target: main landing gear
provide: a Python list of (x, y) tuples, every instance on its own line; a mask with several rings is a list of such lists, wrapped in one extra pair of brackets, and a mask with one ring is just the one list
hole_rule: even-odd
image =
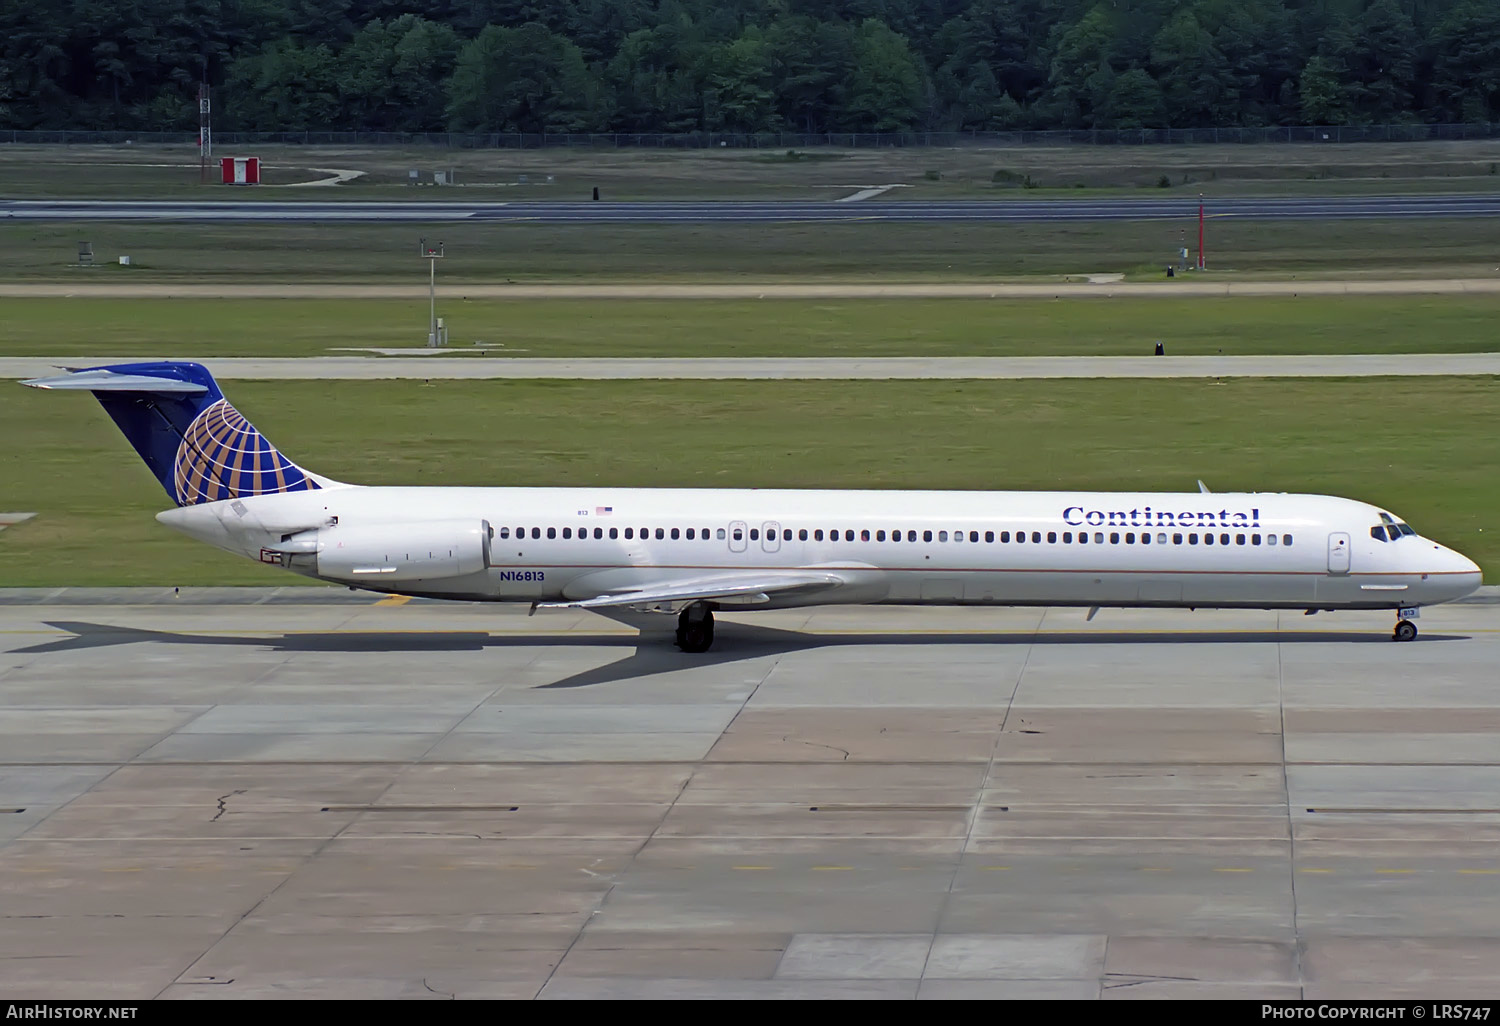
[(695, 604), (683, 609), (679, 615), (678, 624), (676, 631), (676, 644), (684, 653), (702, 653), (708, 651), (714, 640), (714, 617), (711, 609), (705, 605)]
[(1416, 625), (1409, 620), (1405, 619), (1399, 619), (1395, 626), (1393, 636), (1393, 640), (1399, 642), (1408, 642), (1415, 639), (1418, 633)]

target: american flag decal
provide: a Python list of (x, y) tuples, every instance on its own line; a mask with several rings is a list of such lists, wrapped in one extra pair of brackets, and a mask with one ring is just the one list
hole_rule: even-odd
[(612, 506), (599, 506), (595, 508), (595, 514), (600, 516), (612, 514)]

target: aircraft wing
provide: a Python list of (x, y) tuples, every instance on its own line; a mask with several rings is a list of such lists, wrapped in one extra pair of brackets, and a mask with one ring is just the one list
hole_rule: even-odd
[(806, 573), (790, 574), (757, 571), (685, 580), (667, 580), (658, 584), (648, 583), (583, 599), (538, 603), (534, 608), (584, 608), (673, 605), (703, 600), (727, 600), (741, 605), (769, 601), (771, 596), (804, 593), (836, 588), (846, 583), (841, 577), (831, 573)]

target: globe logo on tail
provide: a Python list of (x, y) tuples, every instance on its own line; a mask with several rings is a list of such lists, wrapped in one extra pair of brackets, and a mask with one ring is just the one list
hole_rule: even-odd
[(183, 506), (247, 496), (315, 489), (320, 487), (268, 442), (246, 419), (225, 400), (221, 399), (202, 411), (193, 421), (183, 436), (174, 461), (174, 482), (178, 503)]

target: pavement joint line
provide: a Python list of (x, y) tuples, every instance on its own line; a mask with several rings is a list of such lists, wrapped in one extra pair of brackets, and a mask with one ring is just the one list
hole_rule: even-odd
[[(345, 629), (337, 626), (322, 630), (278, 630), (223, 628), (217, 629), (183, 629), (160, 632), (161, 638), (139, 640), (169, 640), (172, 635), (204, 636), (230, 634), (234, 635), (293, 636), (337, 634), (348, 635), (441, 635), (481, 633), (501, 637), (551, 636), (559, 632), (581, 637), (617, 637), (636, 636), (633, 630), (561, 628), (552, 631), (506, 630), (476, 626), (472, 629), (454, 628), (432, 629)], [(1365, 636), (1369, 630), (1352, 627), (1339, 630), (1256, 628), (1215, 629), (1209, 628), (1172, 629), (1143, 629), (1121, 628), (1088, 631), (1101, 636), (1120, 635), (1143, 636), (1172, 635), (1234, 636), (1295, 635), (1299, 634)], [(801, 632), (810, 637), (888, 636), (893, 637), (949, 636), (995, 637), (1048, 637), (1052, 631), (961, 629), (940, 628), (931, 630), (823, 629)], [(73, 632), (60, 630), (6, 629), (0, 634), (53, 635), (72, 636)], [(1500, 628), (1473, 628), (1455, 626), (1442, 629), (1472, 634), (1500, 633)], [(132, 628), (90, 632), (94, 634), (130, 633)], [(136, 609), (153, 607), (114, 607)], [(55, 605), (54, 610), (68, 607)]]

